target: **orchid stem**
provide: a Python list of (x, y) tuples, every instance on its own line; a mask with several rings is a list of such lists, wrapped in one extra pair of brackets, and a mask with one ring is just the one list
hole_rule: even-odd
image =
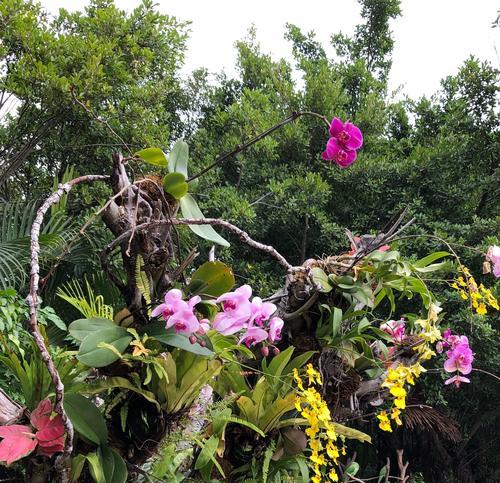
[(188, 178), (187, 182), (193, 181), (193, 180), (198, 178), (213, 168), (221, 164), (229, 158), (241, 152), (279, 129), (303, 116), (309, 116), (318, 118), (324, 122), (329, 128), (330, 124), (326, 117), (317, 113), (309, 111), (299, 111), (293, 113), (282, 121), (259, 134), (242, 145), (238, 145), (231, 151), (222, 155), (209, 165), (194, 175)]

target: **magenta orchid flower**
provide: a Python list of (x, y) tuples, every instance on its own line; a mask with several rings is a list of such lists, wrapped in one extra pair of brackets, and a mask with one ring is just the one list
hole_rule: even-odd
[(457, 374), (457, 375), (454, 376), (450, 378), (445, 381), (445, 385), (450, 385), (448, 384), (454, 383), (457, 388), (459, 388), (462, 382), (463, 383), (470, 383), (470, 381), (468, 378), (461, 376)]
[(259, 297), (253, 297), (251, 304), (251, 316), (249, 322), (250, 326), (254, 324), (262, 328), (264, 322), (267, 321), (276, 310), (277, 308), (275, 304), (261, 301), (263, 300)]
[(380, 329), (385, 332), (391, 336), (394, 342), (402, 342), (405, 338), (405, 321), (402, 319), (397, 321), (393, 320), (388, 321), (388, 322), (381, 325)]
[(500, 276), (500, 247), (495, 245), (489, 247), (487, 254), (487, 258), (490, 260), (493, 265), (493, 270), (492, 270), (495, 277), (499, 278)]
[(326, 149), (322, 154), (323, 159), (330, 161), (334, 161), (342, 168), (348, 167), (356, 160), (357, 154), (357, 150), (363, 145), (363, 137), (361, 132), (357, 126), (349, 122), (344, 123), (338, 118), (334, 118), (330, 125), (330, 132), (331, 136), (327, 143)]
[(254, 346), (254, 345), (267, 339), (268, 335), (267, 331), (259, 327), (253, 326), (248, 329), (239, 340), (238, 344), (244, 343), (248, 347)]
[(223, 335), (231, 335), (247, 327), (249, 319), (251, 316), (251, 304), (249, 300), (252, 292), (251, 286), (243, 285), (234, 291), (222, 295), (215, 301), (222, 304), (223, 308), (223, 312), (217, 314), (213, 324), (213, 328)]
[(462, 342), (457, 345), (450, 351), (447, 354), (449, 358), (445, 361), (444, 365), (444, 369), (448, 372), (453, 372), (458, 371), (465, 375), (469, 374), (472, 370), (472, 363), (474, 359), (472, 350), (470, 348), (467, 342)]
[(272, 344), (281, 340), (281, 332), (284, 325), (284, 321), (281, 319), (277, 317), (273, 317), (270, 322), (269, 327), (269, 339)]
[(177, 311), (171, 315), (167, 321), (166, 326), (167, 329), (171, 327), (175, 329), (176, 333), (181, 333), (189, 335), (198, 331), (200, 327), (200, 324), (197, 318), (194, 314), (192, 308), (187, 307)]
[(182, 300), (182, 292), (178, 289), (171, 289), (165, 294), (163, 303), (153, 309), (150, 316), (155, 317), (161, 315), (164, 320), (168, 320), (170, 316), (179, 310), (184, 309), (188, 307), (188, 303)]

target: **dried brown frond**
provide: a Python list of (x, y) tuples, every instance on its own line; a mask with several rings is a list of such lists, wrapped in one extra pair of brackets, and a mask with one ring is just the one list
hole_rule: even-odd
[(462, 439), (459, 428), (458, 423), (451, 418), (443, 414), (436, 409), (428, 406), (415, 406), (406, 407), (404, 414), (404, 426), (411, 431), (428, 431), (437, 432), (447, 439), (455, 443), (459, 442)]

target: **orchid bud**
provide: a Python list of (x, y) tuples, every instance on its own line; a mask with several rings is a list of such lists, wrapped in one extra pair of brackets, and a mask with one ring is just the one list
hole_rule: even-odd
[(206, 342), (204, 340), (200, 340), (199, 343), (199, 344), (201, 347), (205, 347), (206, 346)]
[(193, 335), (192, 334), (189, 338), (189, 340), (191, 344), (195, 344), (197, 342), (197, 338)]
[(279, 354), (280, 352), (280, 350), (276, 347), (274, 347), (273, 350), (273, 355), (275, 355), (275, 356)]
[(263, 356), (264, 357), (268, 357), (269, 355), (269, 348), (268, 346), (264, 346), (261, 348), (261, 352)]

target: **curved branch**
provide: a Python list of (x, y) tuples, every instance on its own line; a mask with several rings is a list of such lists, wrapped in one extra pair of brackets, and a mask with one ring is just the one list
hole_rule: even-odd
[(66, 431), (65, 449), (63, 453), (56, 461), (56, 468), (63, 483), (69, 480), (66, 462), (73, 449), (73, 427), (63, 407), (64, 393), (64, 386), (39, 329), (37, 315), (39, 302), (38, 298), (39, 278), (39, 256), (40, 250), (39, 239), (40, 231), (44, 216), (50, 207), (58, 202), (64, 194), (68, 193), (76, 184), (101, 180), (108, 180), (110, 176), (98, 175), (87, 175), (79, 177), (59, 186), (58, 190), (51, 194), (40, 207), (32, 224), (30, 248), (31, 256), (30, 287), (27, 299), (30, 315), (30, 328), (34, 339), (41, 354), (42, 359), (48, 370), (55, 388), (55, 401), (54, 410), (60, 414)]
[[(224, 220), (210, 218), (200, 219), (173, 219), (166, 220), (159, 220), (141, 224), (135, 227), (135, 231), (145, 230), (154, 226), (167, 225), (210, 225), (220, 227), (236, 235), (241, 241), (255, 249), (265, 252), (277, 260), (279, 264), (287, 270), (291, 270), (293, 267), (284, 257), (271, 246), (263, 244), (252, 239), (246, 232)], [(108, 256), (115, 247), (127, 240), (133, 230), (127, 230), (104, 248), (100, 255), (100, 259), (104, 270), (109, 274), (109, 265), (107, 259)]]

